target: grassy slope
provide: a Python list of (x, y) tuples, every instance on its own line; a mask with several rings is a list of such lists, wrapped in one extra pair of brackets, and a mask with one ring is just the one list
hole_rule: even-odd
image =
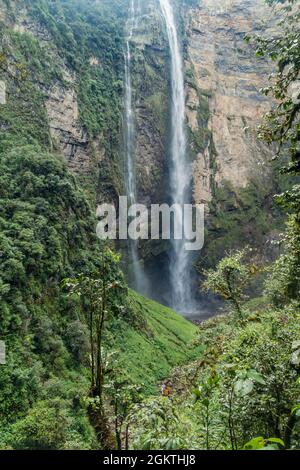
[(147, 323), (143, 328), (137, 329), (124, 322), (118, 325), (118, 329), (114, 328), (111, 339), (113, 349), (120, 352), (120, 360), (122, 365), (129, 374), (133, 382), (137, 384), (144, 384), (144, 389), (145, 393), (157, 393), (157, 382), (162, 379), (167, 377), (173, 367), (182, 363), (186, 363), (198, 356), (201, 350), (192, 344), (196, 336), (197, 327), (174, 312), (170, 309), (160, 305), (153, 301), (146, 299), (131, 291), (130, 294), (130, 301), (133, 308), (138, 315), (143, 317)]

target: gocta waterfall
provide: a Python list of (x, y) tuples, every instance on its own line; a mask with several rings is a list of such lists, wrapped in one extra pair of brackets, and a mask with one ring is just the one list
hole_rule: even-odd
[(126, 44), (125, 61), (125, 134), (124, 138), (125, 144), (125, 178), (127, 195), (129, 204), (134, 204), (136, 201), (136, 177), (134, 157), (135, 149), (134, 115), (132, 107), (132, 92), (131, 69), (131, 43), (135, 26), (135, 1), (131, 0), (130, 17), (128, 21), (129, 27), (129, 35)]
[[(185, 95), (184, 80), (183, 61), (179, 43), (175, 19), (172, 7), (169, 0), (160, 0), (161, 9), (165, 20), (171, 57), (172, 117), (172, 135), (170, 157), (171, 157), (170, 184), (172, 203), (182, 206), (190, 201), (189, 191), (191, 179), (191, 170), (186, 158), (185, 110)], [(172, 252), (170, 266), (170, 274), (172, 302), (172, 307), (176, 310), (183, 313), (190, 313), (193, 309), (191, 279), (191, 269), (189, 252), (185, 251), (185, 239), (178, 240), (172, 239)], [(175, 222), (174, 233), (183, 232), (183, 226), (180, 217), (176, 217)]]
[[(172, 128), (170, 152), (170, 180), (169, 184), (171, 196), (171, 203), (177, 205), (180, 210), (180, 214), (174, 218), (175, 223), (174, 234), (183, 232), (183, 223), (180, 216), (183, 205), (190, 202), (190, 195), (191, 169), (186, 157), (187, 149), (185, 126), (185, 95), (183, 61), (180, 48), (175, 19), (170, 0), (159, 0), (162, 13), (165, 21), (170, 53), (171, 90), (172, 106)], [(141, 15), (140, 8), (140, 0), (130, 0), (129, 16), (127, 25), (128, 33), (124, 57), (125, 67), (125, 95), (124, 99), (125, 113), (124, 138), (125, 152), (125, 179), (127, 196), (129, 205), (135, 204), (137, 200), (136, 167), (136, 137), (134, 103), (134, 95), (132, 83), (132, 68), (134, 55), (133, 51), (135, 35)], [(184, 314), (188, 314), (194, 312), (192, 289), (190, 252), (185, 251), (185, 239), (176, 240), (173, 236), (171, 242), (169, 269), (169, 282), (170, 290), (168, 302), (173, 309)], [(153, 295), (148, 286), (147, 277), (139, 261), (138, 242), (130, 239), (128, 242), (130, 266), (130, 285), (140, 292), (146, 294)]]
[[(135, 126), (133, 106), (133, 98), (131, 72), (132, 63), (131, 50), (131, 45), (134, 33), (137, 26), (138, 16), (140, 9), (140, 1), (131, 0), (128, 24), (128, 38), (126, 42), (126, 48), (124, 60), (125, 64), (125, 120), (124, 133), (125, 155), (125, 182), (128, 201), (129, 206), (136, 203), (136, 198), (137, 194), (136, 187), (135, 143)], [(147, 293), (148, 285), (147, 280), (139, 261), (138, 252), (138, 241), (129, 239), (129, 253), (131, 266), (130, 273), (130, 284), (138, 291), (145, 294)]]

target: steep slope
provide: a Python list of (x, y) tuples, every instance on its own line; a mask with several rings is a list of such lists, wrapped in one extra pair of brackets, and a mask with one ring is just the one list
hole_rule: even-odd
[[(189, 154), (193, 168), (193, 202), (205, 204), (207, 215), (206, 222), (207, 234), (204, 249), (195, 261), (200, 267), (213, 265), (215, 260), (220, 259), (228, 249), (236, 248), (246, 243), (259, 251), (259, 257), (269, 259), (275, 256), (269, 239), (277, 236), (282, 227), (282, 214), (273, 205), (271, 194), (281, 191), (285, 182), (279, 183), (270, 163), (274, 151), (258, 139), (257, 130), (261, 117), (271, 106), (271, 101), (259, 92), (267, 84), (273, 65), (264, 59), (256, 57), (254, 48), (244, 41), (246, 33), (272, 29), (272, 12), (263, 0), (247, 1), (238, 0), (226, 1), (174, 1), (177, 25), (181, 35), (181, 44), (185, 58), (186, 110), (189, 139)], [(145, 5), (141, 3), (136, 29), (132, 39), (135, 65), (133, 72), (135, 107), (137, 122), (137, 141), (136, 150), (137, 172), (137, 187), (140, 201), (147, 204), (170, 201), (170, 117), (171, 103), (169, 63), (170, 57), (165, 30), (158, 2), (152, 0)], [(140, 252), (146, 263), (146, 269), (157, 298), (167, 303), (169, 299), (164, 293), (169, 290), (167, 266), (169, 262), (169, 246), (167, 242), (151, 242), (141, 243)]]
[(144, 298), (133, 292), (130, 292), (130, 305), (136, 313), (144, 322), (140, 330), (134, 329), (124, 322), (111, 332), (111, 341), (113, 348), (120, 352), (120, 357), (121, 363), (128, 372), (133, 381), (138, 384), (144, 384), (144, 389), (146, 393), (151, 392), (157, 394), (158, 390), (157, 385), (159, 380), (167, 377), (171, 369), (177, 365), (187, 362), (201, 353), (201, 349), (192, 344), (196, 337), (197, 327), (171, 310), (152, 301)]
[[(7, 130), (23, 134), (28, 117), (28, 127), (40, 119), (39, 125), (45, 134), (31, 136), (43, 140), (43, 144), (62, 154), (73, 172), (79, 176), (89, 188), (94, 200), (98, 194), (99, 199), (113, 200), (122, 186), (122, 159), (117, 155), (121, 144), (123, 57), (122, 43), (124, 6), (126, 2), (119, 0), (112, 2), (104, 0), (99, 3), (93, 1), (85, 2), (76, 1), (54, 3), (43, 0), (31, 2), (24, 0), (1, 2), (1, 73), (7, 89), (7, 109), (11, 112), (23, 113), (23, 130), (16, 126), (17, 122), (5, 117)], [(29, 100), (25, 93), (26, 88), (31, 88), (31, 103), (29, 112)], [(18, 88), (20, 92), (16, 99)]]
[[(37, 334), (39, 343), (33, 352), (29, 350), (29, 337), (25, 337), (25, 343), (15, 334), (14, 341), (7, 341), (7, 366), (0, 367), (0, 381), (1, 395), (0, 408), (1, 414), (0, 449), (93, 449), (98, 447), (94, 433), (88, 419), (85, 402), (89, 389), (89, 372), (87, 366), (87, 357), (88, 351), (85, 327), (77, 320), (65, 323), (63, 318), (56, 317), (47, 305), (48, 317), (40, 317), (37, 330), (30, 325), (28, 333)], [(128, 304), (131, 317), (115, 318), (111, 320), (106, 335), (105, 343), (108, 352), (117, 353), (115, 361), (133, 384), (137, 385), (146, 396), (150, 394), (159, 395), (159, 381), (169, 376), (172, 368), (197, 358), (203, 349), (192, 342), (196, 339), (197, 328), (170, 310), (130, 292)], [(27, 349), (21, 356), (24, 345)], [(46, 338), (45, 334), (51, 334), (50, 338)]]

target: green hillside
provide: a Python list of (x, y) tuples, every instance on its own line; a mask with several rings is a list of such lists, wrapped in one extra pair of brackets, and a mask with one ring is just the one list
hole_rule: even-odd
[(153, 392), (157, 394), (157, 382), (162, 379), (167, 377), (173, 367), (181, 363), (187, 362), (193, 359), (199, 352), (199, 347), (194, 346), (193, 342), (196, 338), (197, 327), (193, 324), (175, 313), (171, 310), (139, 295), (130, 290), (129, 301), (136, 314), (143, 317), (146, 323), (139, 329), (133, 328), (129, 323), (123, 322), (111, 326), (111, 333), (113, 348), (120, 352), (121, 362), (124, 367), (130, 374), (132, 381), (137, 384), (145, 384), (145, 393)]

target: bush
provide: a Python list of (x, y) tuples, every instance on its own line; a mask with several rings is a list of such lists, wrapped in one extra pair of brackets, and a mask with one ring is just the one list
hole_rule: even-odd
[(236, 251), (229, 256), (222, 259), (218, 264), (215, 270), (204, 271), (204, 275), (206, 279), (203, 284), (204, 290), (213, 292), (221, 296), (232, 304), (239, 317), (242, 315), (241, 307), (241, 303), (244, 298), (244, 292), (252, 277), (257, 271), (257, 267), (248, 265), (242, 263), (242, 260), (245, 256), (245, 251)]

